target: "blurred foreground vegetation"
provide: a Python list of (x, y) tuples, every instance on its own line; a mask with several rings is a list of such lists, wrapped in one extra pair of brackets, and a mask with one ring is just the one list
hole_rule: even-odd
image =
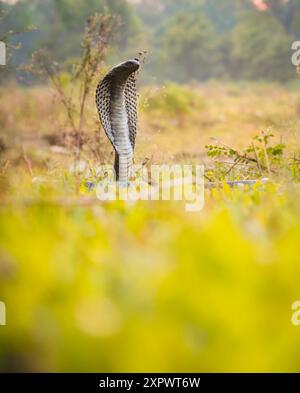
[[(147, 158), (150, 163), (170, 163), (174, 162), (205, 163), (207, 175), (216, 179), (257, 178), (269, 177), (269, 183), (246, 188), (205, 190), (205, 208), (199, 213), (187, 213), (182, 202), (95, 202), (93, 192), (77, 186), (78, 174), (74, 173), (72, 148), (64, 113), (48, 88), (21, 89), (1, 88), (1, 122), (2, 128), (0, 234), (0, 299), (7, 305), (7, 326), (0, 328), (0, 371), (299, 371), (300, 357), (298, 349), (300, 342), (299, 328), (291, 324), (291, 304), (299, 298), (299, 240), (300, 236), (299, 173), (299, 93), (295, 90), (276, 85), (230, 85), (211, 83), (194, 87), (167, 86), (163, 89), (154, 87), (143, 90), (140, 101), (141, 116), (136, 159), (138, 163)], [(260, 147), (261, 129), (273, 134), (271, 146), (284, 145), (278, 157), (271, 148), (268, 152), (272, 172), (259, 173), (257, 163), (242, 162), (232, 168), (236, 156), (213, 153), (219, 146), (215, 139), (240, 151), (253, 145)], [(93, 135), (96, 119), (94, 107), (90, 102), (80, 158), (92, 167), (101, 161), (112, 162), (111, 148), (101, 132), (95, 140)], [(9, 115), (12, 105), (15, 109), (14, 119)], [(207, 152), (204, 145), (214, 145)], [(255, 152), (246, 150), (252, 158)], [(262, 154), (261, 165), (265, 164)]]
[(87, 207), (64, 207), (41, 202), (29, 207), (14, 205), (2, 207), (0, 213), (1, 254), (0, 265), (1, 298), (7, 305), (7, 326), (0, 328), (0, 371), (93, 371), (97, 372), (138, 371), (299, 371), (299, 329), (291, 324), (291, 305), (299, 296), (299, 239), (300, 227), (299, 188), (290, 187), (288, 191), (272, 184), (263, 189), (259, 187), (249, 190), (227, 190), (206, 195), (206, 207), (200, 214), (186, 213), (179, 202), (139, 202), (134, 205), (124, 205), (120, 203), (98, 204)]

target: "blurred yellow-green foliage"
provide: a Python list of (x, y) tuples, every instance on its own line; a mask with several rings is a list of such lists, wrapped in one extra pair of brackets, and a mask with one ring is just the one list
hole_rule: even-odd
[(167, 83), (166, 86), (159, 88), (151, 94), (148, 98), (147, 103), (147, 107), (149, 111), (162, 111), (163, 113), (175, 116), (178, 115), (183, 115), (195, 111), (195, 109), (200, 112), (205, 108), (205, 102), (197, 90), (193, 91), (191, 88), (173, 83)]
[[(7, 326), (0, 326), (0, 371), (93, 371), (98, 372), (137, 371), (300, 371), (300, 328), (291, 323), (293, 301), (300, 300), (300, 259), (299, 255), (300, 223), (299, 186), (283, 174), (279, 176), (272, 174), (269, 183), (252, 187), (206, 191), (204, 209), (196, 213), (185, 212), (184, 202), (89, 202), (89, 194), (82, 189), (74, 196), (74, 175), (68, 166), (72, 163), (67, 147), (58, 140), (67, 127), (58, 128), (58, 119), (64, 118), (55, 103), (44, 99), (50, 95), (48, 89), (10, 90), (2, 89), (1, 120), (5, 149), (1, 158), (0, 207), (0, 300), (5, 302), (7, 310)], [(175, 162), (183, 158), (189, 162), (202, 162), (204, 158), (204, 145), (210, 136), (216, 136), (237, 147), (247, 145), (260, 128), (271, 127), (274, 134), (287, 145), (286, 152), (293, 158), (299, 149), (298, 93), (275, 85), (239, 86), (211, 84), (199, 87), (199, 95), (205, 98), (205, 111), (199, 111), (196, 106), (185, 120), (185, 128), (173, 121), (177, 119), (177, 109), (172, 112), (173, 119), (161, 120), (154, 110), (142, 110), (137, 150), (137, 161), (149, 156), (153, 163)], [(108, 143), (100, 134), (100, 140), (105, 160), (112, 161)], [(188, 99), (176, 86), (170, 90), (179, 100), (179, 106)], [(81, 157), (91, 159), (91, 151), (85, 147)], [(13, 104), (16, 109), (15, 118), (11, 119), (9, 109)]]
[(117, 202), (105, 205), (65, 208), (41, 202), (29, 207), (11, 205), (1, 209), (0, 226), (1, 246), (0, 250), (1, 296), (7, 307), (7, 326), (0, 328), (0, 370), (44, 371), (299, 371), (299, 329), (291, 324), (291, 305), (299, 296), (299, 245), (300, 223), (299, 190), (282, 191), (274, 185), (269, 185), (264, 189), (215, 191), (215, 195), (207, 197), (208, 208), (199, 213), (187, 213), (179, 202), (139, 202), (129, 207)]

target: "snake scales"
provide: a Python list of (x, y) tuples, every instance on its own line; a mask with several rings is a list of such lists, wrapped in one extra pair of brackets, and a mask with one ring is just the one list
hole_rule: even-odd
[(133, 160), (133, 156), (137, 127), (137, 103), (136, 80), (136, 72), (139, 68), (139, 59), (132, 59), (124, 62), (112, 68), (100, 82), (97, 87), (96, 94), (96, 104), (102, 126), (115, 151), (115, 169), (116, 179), (121, 183), (127, 184)]

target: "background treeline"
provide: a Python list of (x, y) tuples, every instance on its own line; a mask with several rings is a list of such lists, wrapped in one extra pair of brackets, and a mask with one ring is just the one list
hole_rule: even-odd
[(21, 47), (12, 54), (11, 65), (15, 67), (29, 60), (33, 52), (40, 47), (47, 47), (54, 60), (71, 64), (79, 55), (81, 50), (80, 44), (86, 20), (89, 16), (97, 12), (107, 12), (121, 18), (120, 26), (113, 38), (113, 49), (110, 53), (110, 61), (115, 61), (136, 55), (138, 51), (148, 50), (150, 54), (147, 59), (147, 82), (153, 83), (169, 80), (180, 82), (200, 81), (212, 78), (242, 80), (266, 80), (287, 81), (295, 76), (295, 70), (291, 63), (291, 45), (293, 41), (300, 40), (300, 0), (269, 0), (261, 1), (264, 10), (258, 8), (249, 0), (137, 0), (133, 1), (119, 0), (21, 0), (11, 4), (0, 0), (0, 9), (9, 13), (1, 20), (0, 37), (9, 30), (22, 31), (34, 26), (32, 30), (11, 39), (12, 45), (21, 42)]

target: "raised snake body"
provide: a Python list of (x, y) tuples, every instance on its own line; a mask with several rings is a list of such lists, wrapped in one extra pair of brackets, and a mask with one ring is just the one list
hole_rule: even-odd
[(139, 60), (133, 59), (122, 63), (113, 68), (102, 80), (98, 85), (96, 93), (96, 103), (101, 123), (115, 151), (115, 167), (116, 179), (122, 183), (127, 183), (133, 160), (133, 155), (137, 126), (137, 104), (136, 81), (136, 72), (139, 67)]

